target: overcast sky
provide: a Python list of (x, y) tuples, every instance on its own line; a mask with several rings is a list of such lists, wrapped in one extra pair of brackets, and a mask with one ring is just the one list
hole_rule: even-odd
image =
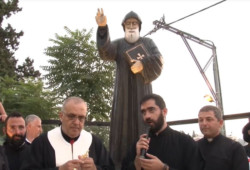
[[(44, 49), (52, 45), (48, 39), (55, 39), (55, 34), (65, 35), (64, 25), (72, 30), (93, 29), (93, 39), (94, 41), (97, 27), (95, 20), (95, 16), (98, 8), (103, 8), (106, 15), (112, 40), (125, 36), (121, 24), (125, 15), (132, 10), (139, 14), (142, 20), (142, 26), (141, 35), (143, 36), (154, 28), (153, 21), (158, 20), (164, 15), (166, 23), (170, 23), (176, 20), (205, 8), (218, 2), (214, 0), (123, 0), (46, 0), (20, 0), (19, 6), (24, 9), (7, 20), (15, 29), (24, 31), (24, 35), (20, 40), (19, 50), (16, 52), (16, 56), (21, 64), (27, 56), (34, 59), (35, 67), (44, 73), (39, 66), (49, 65), (47, 61), (49, 57), (44, 55)], [(250, 112), (249, 95), (250, 97), (250, 81), (249, 77), (250, 69), (249, 64), (250, 58), (249, 41), (250, 37), (249, 30), (250, 2), (247, 0), (228, 0), (204, 11), (173, 24), (171, 26), (201, 39), (213, 41), (217, 49), (217, 53), (222, 94), (224, 114), (230, 114)], [(167, 121), (186, 119), (197, 118), (198, 111), (203, 106), (209, 104), (215, 104), (206, 102), (203, 97), (206, 94), (211, 94), (197, 67), (180, 36), (167, 30), (162, 29), (153, 34), (148, 36), (154, 40), (162, 54), (165, 62), (163, 71), (161, 75), (157, 80), (153, 82), (153, 91), (163, 96), (169, 111), (167, 117)], [(201, 45), (189, 41), (192, 49), (203, 67), (212, 54), (211, 50)], [(244, 119), (235, 121), (226, 121), (227, 135), (231, 134), (241, 137), (241, 129), (248, 120)], [(190, 133), (193, 130), (200, 132), (197, 124), (187, 126), (174, 126), (173, 128), (185, 130)], [(214, 86), (212, 65), (211, 64), (206, 73), (212, 86)]]

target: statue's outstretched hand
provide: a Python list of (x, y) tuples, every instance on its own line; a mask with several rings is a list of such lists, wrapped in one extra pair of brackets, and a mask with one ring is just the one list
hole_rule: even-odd
[(102, 7), (100, 10), (98, 7), (98, 11), (97, 14), (95, 18), (96, 18), (96, 23), (97, 21), (98, 26), (106, 26), (107, 24), (107, 20), (106, 15), (105, 17)]

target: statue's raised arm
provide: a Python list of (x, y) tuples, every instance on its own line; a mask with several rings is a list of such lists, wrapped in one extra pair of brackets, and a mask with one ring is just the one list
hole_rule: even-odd
[(98, 25), (96, 37), (96, 43), (100, 58), (107, 61), (113, 62), (116, 64), (113, 100), (111, 115), (110, 136), (110, 141), (109, 146), (110, 154), (115, 163), (116, 169), (121, 169), (120, 165), (126, 153), (128, 148), (132, 145), (134, 141), (138, 139), (140, 134), (145, 131), (145, 126), (143, 121), (139, 104), (140, 100), (147, 94), (152, 94), (152, 87), (151, 82), (158, 78), (160, 76), (163, 66), (163, 59), (161, 54), (153, 40), (147, 37), (141, 37), (140, 33), (142, 26), (142, 21), (138, 14), (132, 11), (126, 14), (124, 18), (120, 23), (124, 32), (124, 36), (115, 40), (111, 40), (111, 34), (109, 30), (109, 26), (115, 24), (114, 21), (108, 21), (113, 23), (108, 26), (106, 17), (104, 14), (103, 9), (98, 9), (98, 11), (95, 18)]
[(107, 20), (106, 15), (105, 17), (102, 7), (100, 10), (98, 7), (98, 11), (97, 14), (95, 18), (96, 18), (96, 23), (97, 21), (98, 26), (102, 27), (107, 25)]

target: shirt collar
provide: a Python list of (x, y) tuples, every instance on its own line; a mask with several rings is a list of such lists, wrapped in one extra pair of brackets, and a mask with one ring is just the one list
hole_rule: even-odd
[(208, 143), (211, 143), (216, 141), (223, 135), (220, 134), (218, 135), (217, 136), (213, 138), (208, 138), (210, 139), (206, 138), (205, 138)]
[(62, 129), (61, 127), (61, 132), (63, 137), (67, 142), (71, 143), (72, 140), (75, 141), (80, 137), (78, 136), (74, 138), (71, 138), (62, 131)]

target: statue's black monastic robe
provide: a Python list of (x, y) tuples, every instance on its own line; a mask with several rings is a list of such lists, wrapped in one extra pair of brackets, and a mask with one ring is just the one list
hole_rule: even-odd
[[(143, 37), (139, 38), (137, 42), (132, 44), (127, 42), (124, 38), (118, 39), (111, 42), (109, 33), (108, 26), (104, 27), (99, 27), (97, 31), (97, 45), (100, 57), (104, 60), (116, 61), (116, 75), (114, 89), (113, 102), (111, 115), (110, 144), (109, 149), (112, 158), (116, 164), (121, 162), (122, 159), (125, 155), (127, 150), (136, 139), (138, 139), (139, 135), (145, 132), (145, 128), (140, 111), (140, 101), (143, 96), (147, 94), (152, 94), (152, 89), (151, 82), (157, 78), (160, 74), (162, 70), (163, 62), (161, 54), (152, 39)], [(143, 44), (149, 53), (148, 57), (144, 57), (141, 61), (143, 65), (143, 72), (134, 75), (130, 69), (130, 65), (125, 56), (125, 51), (141, 43)]]

